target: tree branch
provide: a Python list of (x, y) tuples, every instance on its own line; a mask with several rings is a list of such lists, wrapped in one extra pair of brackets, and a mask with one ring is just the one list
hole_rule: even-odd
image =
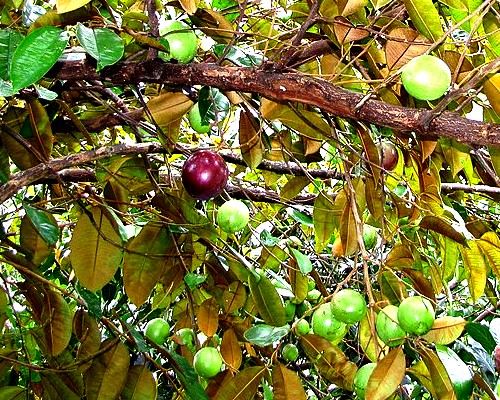
[[(406, 108), (371, 99), (365, 102), (363, 94), (349, 91), (339, 87), (333, 83), (319, 78), (293, 73), (282, 73), (255, 68), (233, 67), (223, 67), (209, 63), (172, 64), (157, 59), (138, 63), (124, 62), (104, 69), (99, 73), (86, 61), (69, 61), (57, 63), (50, 73), (52, 77), (65, 80), (98, 80), (115, 84), (136, 84), (140, 82), (161, 83), (168, 85), (206, 85), (226, 90), (256, 93), (274, 101), (283, 102), (291, 101), (315, 106), (328, 113), (341, 117), (355, 119), (407, 133), (414, 132), (424, 139), (443, 137), (450, 138), (472, 145), (500, 145), (500, 125), (466, 119), (453, 112), (444, 112), (436, 117), (432, 110)], [(423, 121), (429, 121), (428, 114), (432, 120), (428, 127)]]

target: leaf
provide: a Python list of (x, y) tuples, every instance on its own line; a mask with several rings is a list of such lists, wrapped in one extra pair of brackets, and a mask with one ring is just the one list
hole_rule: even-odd
[(400, 346), (393, 349), (383, 358), (378, 362), (368, 381), (365, 392), (365, 398), (372, 400), (385, 400), (393, 393), (394, 393), (404, 378), (406, 370), (406, 362), (402, 347)]
[(216, 297), (211, 297), (202, 303), (198, 310), (198, 326), (201, 331), (208, 337), (212, 337), (216, 332), (218, 328), (219, 324), (219, 307), (215, 298)]
[(494, 10), (490, 10), (483, 18), (483, 24), (487, 39), (491, 46), (494, 52), (498, 56), (500, 56), (500, 22), (497, 15), (496, 15)]
[(330, 240), (335, 230), (334, 216), (338, 218), (340, 214), (337, 214), (332, 197), (321, 193), (317, 197), (314, 203), (313, 214), (315, 242), (315, 250), (318, 254), (324, 249), (326, 245)]
[(249, 274), (249, 286), (253, 301), (261, 317), (266, 324), (274, 326), (280, 327), (286, 324), (286, 315), (284, 306), (281, 298), (271, 281), (265, 276), (261, 275), (259, 279), (252, 274)]
[(474, 240), (467, 240), (467, 246), (461, 246), (460, 251), (461, 251), (464, 267), (468, 282), (469, 290), (473, 301), (477, 301), (479, 297), (483, 294), (486, 286), (487, 274), (488, 274), (487, 267), (480, 248), (479, 249), (478, 241)]
[(226, 314), (230, 314), (244, 306), (247, 299), (247, 294), (244, 285), (239, 281), (235, 281), (230, 283), (228, 287), (223, 294), (223, 304), (224, 310)]
[(340, 223), (340, 235), (343, 251), (343, 256), (349, 256), (355, 253), (358, 249), (358, 241), (357, 236), (356, 221), (350, 202), (348, 201), (345, 206), (341, 216)]
[(429, 215), (423, 217), (419, 224), (420, 228), (424, 229), (428, 229), (441, 234), (463, 245), (466, 243), (466, 239), (464, 235), (453, 228), (448, 222), (441, 218), (433, 215)]
[(428, 45), (424, 43), (429, 41), (422, 35), (419, 32), (407, 27), (398, 27), (391, 30), (385, 48), (386, 63), (389, 69), (393, 71), (398, 70), (410, 60), (424, 53), (428, 48), (430, 44)]
[(32, 31), (28, 36), (23, 39), (17, 47), (12, 57), (10, 65), (10, 76), (13, 86), (13, 90), (17, 91), (36, 82), (48, 72), (60, 57), (65, 49), (69, 39), (68, 33), (56, 27), (50, 26), (45, 26)]
[[(73, 321), (73, 332), (80, 343), (77, 353), (77, 360), (80, 361), (89, 358), (98, 352), (101, 342), (101, 335), (97, 321), (94, 317), (90, 316), (87, 312), (80, 308), (75, 314)], [(91, 366), (91, 358), (90, 361), (79, 368), (83, 371), (87, 369)]]
[(23, 39), (24, 38), (22, 34), (16, 31), (9, 29), (0, 30), (0, 78), (4, 80), (10, 80), (10, 64), (15, 50)]
[(200, 0), (180, 0), (180, 3), (185, 12), (190, 15), (194, 14), (197, 10), (200, 2)]
[(339, 12), (344, 16), (347, 16), (353, 14), (357, 12), (363, 8), (368, 4), (368, 0), (339, 0), (338, 3)]
[(254, 398), (261, 380), (267, 371), (266, 367), (256, 366), (244, 368), (222, 386), (215, 396), (215, 400), (250, 400)]
[(353, 382), (357, 369), (356, 365), (347, 358), (341, 349), (335, 346), (325, 339), (317, 335), (312, 334), (300, 335), (300, 343), (309, 359), (313, 362), (321, 375), (333, 383), (348, 390), (353, 390)]
[(290, 248), (291, 251), (293, 256), (297, 262), (299, 268), (301, 273), (305, 275), (311, 272), (313, 269), (312, 263), (309, 257), (294, 248)]
[[(83, 395), (82, 391), (75, 388), (71, 387), (70, 383), (64, 380), (64, 374), (59, 373), (50, 371), (41, 371), (41, 383), (43, 387), (43, 398), (53, 400), (77, 400), (82, 399)], [(76, 393), (74, 389), (78, 390)]]
[(436, 400), (457, 400), (452, 384), (444, 366), (435, 352), (427, 348), (423, 347), (417, 350), (428, 369), (430, 375), (430, 379), (432, 383), (432, 388), (431, 393)]
[(288, 325), (277, 327), (264, 324), (259, 324), (252, 327), (245, 331), (244, 336), (246, 340), (253, 344), (258, 346), (263, 347), (270, 345), (278, 341), (287, 335), (291, 327)]
[(103, 68), (107, 66), (112, 65), (119, 61), (123, 57), (124, 51), (124, 45), (121, 38), (112, 31), (106, 28), (88, 28), (78, 22), (76, 33), (79, 41), (81, 45), (87, 53), (97, 60), (97, 66), (96, 71), (98, 72)]
[(59, 228), (55, 219), (53, 215), (46, 211), (35, 208), (27, 204), (24, 204), (23, 207), (26, 213), (30, 219), (36, 229), (48, 245), (55, 245), (59, 238)]
[(28, 397), (27, 389), (22, 387), (16, 386), (4, 386), (0, 388), (0, 398), (6, 400), (24, 400)]
[(492, 354), (496, 346), (496, 342), (488, 327), (479, 323), (468, 322), (465, 327), (466, 332), (475, 340), (480, 343), (483, 348), (485, 349), (488, 354)]
[(430, 40), (434, 42), (441, 38), (443, 35), (443, 30), (439, 14), (432, 0), (403, 0), (407, 10), (414, 25), (418, 30), (420, 32)]
[(482, 235), (480, 240), (477, 241), (477, 242), (488, 265), (496, 276), (500, 278), (500, 240), (495, 232), (489, 231)]
[(91, 366), (85, 375), (86, 397), (89, 400), (113, 400), (117, 398), (125, 384), (127, 379), (130, 361), (129, 353), (127, 347), (121, 342), (111, 338), (105, 340), (101, 343), (100, 350), (108, 349), (105, 352), (94, 359)]
[(278, 362), (274, 364), (272, 372), (272, 380), (274, 391), (274, 400), (306, 400), (307, 398), (302, 382), (297, 373), (287, 368), (281, 363)]
[(243, 159), (250, 169), (255, 169), (262, 161), (264, 154), (264, 147), (261, 139), (260, 132), (259, 121), (251, 115), (249, 109), (241, 112), (239, 120), (239, 139), (240, 147)]
[(358, 333), (359, 337), (359, 343), (362, 350), (367, 357), (371, 362), (376, 362), (380, 359), (383, 354), (385, 344), (377, 335), (373, 335), (374, 332), (376, 332), (374, 322), (371, 318), (369, 313), (366, 313), (363, 319), (359, 323)]
[(21, 219), (20, 232), (20, 243), (26, 254), (29, 255), (34, 264), (38, 266), (44, 262), (54, 251), (54, 246), (49, 246), (35, 227), (27, 215), (26, 215)]
[(165, 270), (166, 256), (171, 243), (168, 227), (156, 221), (151, 221), (141, 229), (138, 235), (131, 239), (126, 247), (126, 252), (123, 265), (123, 280), (126, 292), (133, 303), (139, 306), (146, 302)]
[(179, 379), (182, 383), (184, 388), (187, 399), (192, 400), (208, 400), (208, 397), (199, 381), (199, 377), (190, 364), (185, 358), (179, 355), (174, 352), (168, 352), (176, 372)]
[(369, 34), (366, 30), (355, 27), (350, 21), (345, 18), (341, 16), (334, 17), (333, 26), (335, 35), (339, 43), (342, 44), (349, 43), (349, 42), (361, 40), (367, 37)]
[(92, 0), (56, 0), (56, 4), (57, 12), (60, 14), (72, 11), (84, 6), (85, 5), (91, 1)]
[(306, 299), (308, 292), (308, 279), (307, 275), (302, 274), (294, 263), (290, 267), (288, 271), (288, 276), (289, 280), (295, 299), (298, 303), (302, 302)]
[(437, 344), (445, 345), (449, 344), (453, 342), (460, 337), (466, 325), (467, 321), (461, 317), (445, 316), (436, 319), (431, 330), (423, 336), (427, 341)]
[(230, 329), (225, 330), (223, 335), (221, 344), (220, 351), (225, 363), (231, 367), (236, 372), (240, 367), (242, 362), (243, 356), (235, 331), (231, 327)]
[(125, 400), (153, 400), (157, 398), (157, 383), (152, 373), (146, 365), (133, 365), (130, 366), (126, 380), (125, 386), (121, 392), (120, 399)]
[(70, 259), (74, 271), (81, 284), (89, 290), (94, 292), (100, 289), (111, 280), (121, 263), (122, 259), (122, 241), (114, 226), (105, 212), (100, 207), (93, 207), (89, 213), (92, 217), (92, 222), (86, 212), (82, 213), (77, 223), (73, 232), (73, 236), (70, 242)]
[(41, 318), (43, 323), (43, 329), (46, 343), (52, 355), (57, 356), (63, 352), (70, 342), (72, 331), (72, 316), (69, 306), (62, 295), (58, 292), (48, 290), (44, 296)]
[(442, 345), (436, 345), (436, 352), (444, 367), (451, 381), (458, 400), (467, 400), (471, 398), (473, 391), (473, 377), (469, 368), (452, 349)]

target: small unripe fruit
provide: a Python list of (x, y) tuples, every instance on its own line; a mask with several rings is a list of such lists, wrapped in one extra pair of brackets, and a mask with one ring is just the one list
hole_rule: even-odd
[(282, 354), (283, 358), (287, 361), (295, 361), (298, 357), (299, 352), (297, 346), (289, 343), (284, 346), (282, 350)]
[(352, 289), (342, 289), (333, 296), (331, 303), (332, 313), (335, 318), (347, 324), (353, 324), (360, 321), (365, 315), (367, 306), (364, 297), (358, 292)]
[(424, 297), (418, 296), (414, 296), (405, 298), (398, 307), (398, 313), (397, 315), (400, 326), (408, 333), (412, 333), (418, 335), (423, 335), (431, 329), (435, 320), (435, 312), (430, 301)]
[(421, 100), (434, 100), (446, 93), (451, 83), (451, 72), (447, 64), (437, 57), (429, 55), (422, 55), (416, 57), (411, 60), (403, 67), (401, 77), (403, 85), (407, 92), (412, 96)]
[(221, 355), (219, 351), (212, 347), (205, 347), (198, 350), (194, 357), (193, 365), (195, 372), (199, 375), (205, 378), (209, 378), (213, 377), (219, 373), (221, 369), (223, 364), (223, 360)]

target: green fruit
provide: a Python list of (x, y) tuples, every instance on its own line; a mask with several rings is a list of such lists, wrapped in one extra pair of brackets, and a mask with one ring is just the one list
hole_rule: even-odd
[(397, 318), (398, 311), (398, 307), (393, 305), (388, 305), (381, 310), (377, 316), (376, 321), (376, 330), (378, 335), (382, 341), (390, 347), (394, 347), (399, 345), (403, 343), (406, 337), (406, 333), (400, 325)]
[(207, 378), (213, 377), (219, 373), (221, 369), (223, 364), (223, 360), (221, 355), (219, 351), (212, 347), (204, 347), (197, 351), (194, 357), (193, 364), (194, 369), (196, 373), (202, 377)]
[(357, 396), (361, 399), (365, 399), (365, 392), (367, 384), (372, 373), (376, 366), (376, 363), (368, 363), (359, 368), (355, 375), (354, 380), (354, 390)]
[(433, 326), (435, 318), (435, 312), (430, 301), (427, 299), (420, 296), (406, 297), (398, 307), (398, 312), (397, 316), (400, 325), (406, 332), (418, 335), (422, 335), (428, 332)]
[(168, 20), (160, 31), (161, 37), (161, 42), (165, 44), (169, 49), (168, 53), (164, 52), (159, 52), (159, 57), (167, 61), (171, 61), (171, 59), (177, 60), (179, 63), (184, 64), (190, 62), (197, 53), (198, 43), (197, 37), (188, 25), (180, 21), (172, 20)]
[(293, 320), (295, 316), (296, 306), (291, 300), (286, 300), (285, 303), (285, 313), (287, 322), (289, 322)]
[(233, 199), (226, 202), (220, 206), (217, 215), (217, 223), (222, 230), (228, 233), (234, 233), (239, 231), (245, 228), (249, 221), (249, 210), (247, 206), (240, 200)]
[(453, 350), (443, 345), (436, 345), (436, 352), (447, 372), (455, 392), (457, 400), (468, 400), (471, 398), (473, 391), (473, 377), (469, 368)]
[(309, 333), (310, 329), (310, 325), (308, 321), (304, 319), (302, 319), (298, 321), (296, 325), (296, 333), (299, 335), (304, 335)]
[(412, 59), (403, 67), (401, 77), (403, 85), (407, 92), (412, 96), (421, 100), (434, 100), (442, 96), (448, 89), (451, 83), (451, 71), (445, 62), (435, 56), (427, 55), (422, 55)]
[(188, 114), (188, 119), (191, 126), (196, 132), (202, 134), (207, 133), (209, 132), (211, 128), (210, 124), (204, 124), (202, 123), (202, 119), (199, 108), (199, 103), (196, 103), (191, 109)]
[(322, 304), (319, 308), (315, 310), (312, 316), (312, 328), (314, 333), (330, 341), (337, 343), (344, 337), (347, 331), (347, 326), (344, 322), (340, 321), (333, 316), (330, 304)]
[(289, 343), (284, 346), (282, 350), (282, 354), (283, 358), (287, 361), (295, 361), (298, 357), (299, 351), (296, 345), (292, 344)]
[(313, 289), (309, 291), (307, 295), (307, 300), (313, 303), (316, 303), (319, 299), (321, 297), (321, 293), (320, 291), (316, 289)]
[(195, 337), (194, 334), (193, 329), (189, 328), (181, 328), (176, 332), (176, 336), (178, 337), (181, 344), (184, 345), (190, 345), (194, 344)]
[(148, 339), (160, 346), (164, 344), (169, 335), (170, 327), (167, 321), (162, 318), (156, 318), (149, 321), (146, 326), (145, 334)]
[(311, 309), (311, 305), (308, 300), (304, 300), (304, 301), (298, 304), (297, 303), (296, 312), (296, 316), (300, 318), (301, 317), (308, 311)]
[(366, 224), (363, 227), (363, 239), (364, 245), (367, 250), (374, 248), (377, 242), (378, 238), (378, 229), (370, 225)]
[(331, 303), (332, 314), (337, 319), (347, 324), (353, 324), (361, 320), (365, 315), (367, 306), (364, 297), (358, 292), (352, 289), (342, 289), (333, 296)]

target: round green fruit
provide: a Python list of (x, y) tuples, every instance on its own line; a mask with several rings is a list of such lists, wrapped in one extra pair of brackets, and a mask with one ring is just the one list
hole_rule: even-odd
[(202, 377), (207, 378), (213, 377), (219, 373), (221, 369), (223, 364), (223, 360), (221, 355), (219, 351), (212, 347), (204, 347), (197, 351), (194, 357), (193, 364), (194, 369), (196, 373)]
[(394, 305), (388, 305), (381, 310), (377, 316), (376, 321), (376, 330), (378, 335), (382, 341), (390, 347), (394, 347), (399, 345), (403, 343), (406, 337), (406, 333), (400, 325), (397, 317), (398, 311), (398, 307)]
[(168, 20), (160, 31), (162, 37), (161, 40), (169, 49), (168, 53), (164, 52), (159, 52), (159, 57), (167, 61), (176, 60), (182, 64), (189, 63), (197, 53), (198, 45), (198, 38), (188, 25), (183, 22), (174, 20)]
[(203, 124), (202, 119), (199, 108), (199, 103), (196, 103), (191, 109), (188, 114), (188, 119), (191, 126), (196, 132), (202, 134), (207, 133), (209, 132), (211, 128), (210, 124)]
[(297, 346), (293, 344), (289, 343), (284, 346), (282, 350), (282, 355), (284, 359), (288, 362), (291, 361), (295, 361), (298, 357), (299, 352)]
[(220, 206), (217, 215), (217, 223), (222, 230), (228, 233), (234, 233), (239, 231), (245, 228), (249, 221), (249, 210), (247, 206), (240, 200), (233, 199), (226, 202)]
[(176, 336), (178, 337), (180, 343), (187, 346), (192, 345), (194, 344), (195, 338), (194, 334), (193, 329), (189, 328), (181, 328), (176, 332)]
[(146, 326), (145, 334), (148, 339), (160, 346), (164, 344), (169, 335), (170, 327), (167, 321), (162, 318), (156, 318), (149, 321)]
[(296, 325), (296, 333), (299, 335), (304, 335), (309, 333), (310, 331), (310, 325), (308, 321), (304, 319), (302, 319), (298, 321)]
[(434, 323), (435, 317), (435, 312), (430, 301), (427, 299), (420, 296), (415, 296), (411, 297), (408, 297), (403, 300), (399, 306), (397, 316), (400, 326), (408, 333), (419, 335), (423, 335), (431, 329)]
[(288, 322), (292, 321), (294, 319), (295, 315), (296, 308), (296, 304), (291, 301), (289, 299), (285, 301), (285, 313), (287, 321)]
[(361, 399), (365, 399), (365, 392), (367, 384), (372, 373), (376, 366), (376, 363), (368, 363), (359, 368), (355, 375), (354, 380), (354, 390), (357, 396)]
[(312, 328), (314, 333), (330, 341), (338, 343), (345, 335), (347, 331), (347, 325), (343, 322), (335, 318), (332, 313), (332, 309), (330, 304), (322, 304), (319, 308), (315, 310), (312, 316)]
[(319, 299), (321, 296), (321, 292), (317, 289), (313, 289), (309, 291), (307, 295), (307, 300), (311, 302), (312, 303), (317, 303)]
[(364, 297), (358, 292), (352, 289), (342, 289), (333, 296), (331, 303), (332, 314), (337, 319), (347, 324), (353, 324), (361, 320), (365, 315), (367, 306)]
[(370, 225), (366, 224), (363, 227), (363, 239), (364, 245), (367, 250), (374, 248), (377, 243), (378, 237), (378, 229)]
[(416, 57), (411, 60), (403, 67), (401, 77), (404, 88), (411, 96), (421, 100), (434, 100), (442, 96), (448, 89), (451, 83), (451, 71), (445, 62), (435, 56), (427, 55), (422, 55)]

